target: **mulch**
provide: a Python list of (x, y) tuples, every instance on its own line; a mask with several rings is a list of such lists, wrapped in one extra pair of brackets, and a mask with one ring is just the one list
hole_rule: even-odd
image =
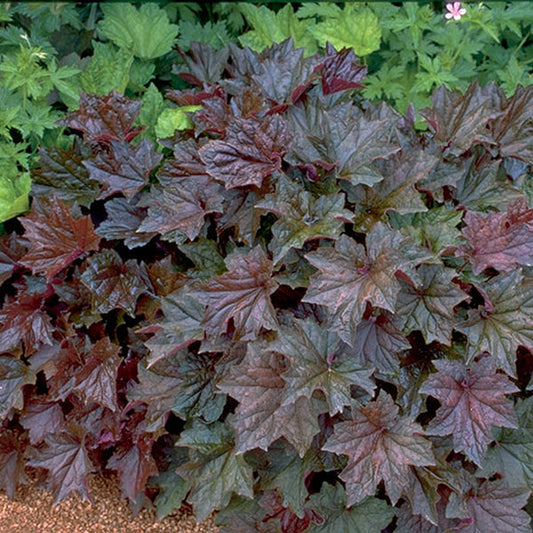
[(17, 491), (14, 501), (9, 500), (4, 493), (0, 493), (0, 533), (91, 533), (95, 532), (110, 533), (216, 533), (220, 530), (215, 526), (212, 517), (198, 525), (190, 509), (184, 507), (177, 512), (158, 522), (153, 509), (141, 511), (137, 516), (133, 516), (128, 503), (122, 496), (115, 477), (106, 478), (94, 475), (89, 478), (90, 493), (93, 499), (93, 503), (74, 495), (56, 505), (53, 504), (53, 495), (48, 491), (37, 488), (35, 484), (22, 486)]

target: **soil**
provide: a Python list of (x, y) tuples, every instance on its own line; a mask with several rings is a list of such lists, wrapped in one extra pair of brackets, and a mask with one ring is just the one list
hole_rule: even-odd
[(158, 522), (154, 510), (143, 510), (134, 518), (127, 502), (121, 495), (116, 478), (104, 478), (100, 476), (92, 476), (89, 480), (89, 487), (93, 500), (92, 504), (76, 495), (72, 496), (56, 505), (53, 504), (53, 495), (48, 491), (37, 488), (33, 485), (26, 485), (19, 488), (14, 501), (9, 500), (4, 493), (0, 493), (0, 532), (5, 533), (169, 533), (215, 533), (219, 531), (211, 518), (198, 525), (190, 509), (183, 508), (178, 512)]

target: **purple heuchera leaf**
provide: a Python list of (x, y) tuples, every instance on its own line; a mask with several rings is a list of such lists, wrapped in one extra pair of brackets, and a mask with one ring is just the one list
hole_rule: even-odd
[(136, 303), (138, 298), (147, 288), (141, 276), (141, 272), (138, 263), (134, 260), (129, 260), (124, 263), (115, 250), (105, 250), (94, 255), (88, 260), (87, 268), (81, 276), (81, 282), (91, 291), (93, 298), (93, 307), (101, 313), (106, 313), (116, 308), (120, 308), (134, 316)]
[(357, 409), (352, 409), (352, 420), (335, 424), (333, 434), (322, 449), (328, 451), (349, 456), (348, 463), (339, 476), (346, 483), (347, 501), (348, 507), (361, 501), (366, 497), (374, 494), (379, 483), (383, 481), (388, 495), (394, 505), (407, 487), (409, 465), (421, 466), (435, 464), (430, 441), (425, 438), (422, 427), (405, 417), (400, 417), (398, 408), (388, 394), (381, 392), (376, 399)]
[(460, 247), (456, 255), (467, 257), (470, 261), (474, 273), (478, 274), (488, 267), (492, 267), (501, 272), (508, 272), (520, 265), (533, 266), (533, 209), (529, 209), (526, 200), (522, 198), (509, 207), (506, 213), (491, 213), (485, 217), (479, 214), (470, 211), (466, 212), (464, 219), (466, 226), (462, 232), (469, 245)]
[(317, 417), (319, 413), (314, 403), (302, 396), (292, 403), (284, 404), (286, 385), (282, 375), (287, 369), (287, 364), (281, 355), (269, 353), (268, 346), (249, 344), (247, 354), (243, 362), (232, 368), (226, 377), (217, 384), (217, 388), (239, 401), (233, 422), (236, 434), (236, 451), (240, 453), (257, 448), (267, 450), (271, 443), (283, 436), (292, 444), (302, 458), (304, 456), (314, 437), (319, 431)]
[(102, 184), (103, 188), (98, 197), (99, 199), (106, 198), (115, 193), (121, 193), (127, 198), (132, 198), (148, 183), (151, 172), (159, 165), (163, 156), (155, 151), (151, 143), (144, 138), (136, 147), (124, 142), (110, 141), (110, 151), (99, 153), (95, 159), (83, 163), (90, 172), (91, 179)]
[(370, 378), (373, 369), (363, 366), (350, 347), (341, 341), (337, 334), (329, 331), (312, 320), (297, 320), (288, 328), (284, 328), (279, 332), (278, 339), (270, 343), (268, 349), (282, 354), (291, 361), (290, 368), (282, 375), (286, 385), (284, 404), (294, 403), (301, 395), (310, 399), (316, 390), (322, 391), (328, 404), (330, 415), (341, 413), (345, 407), (351, 404), (351, 387), (356, 386), (373, 395), (375, 384)]
[(505, 395), (520, 391), (506, 376), (496, 373), (496, 366), (491, 358), (485, 357), (468, 368), (462, 362), (439, 360), (432, 362), (439, 372), (431, 375), (420, 389), (420, 393), (430, 395), (439, 400), (442, 405), (426, 430), (427, 434), (440, 436), (453, 435), (455, 451), (465, 453), (468, 458), (480, 466), (488, 446), (492, 440), (492, 426), (518, 428), (518, 423), (512, 402)]
[(49, 471), (48, 487), (54, 492), (56, 503), (66, 498), (75, 491), (85, 498), (90, 499), (87, 482), (87, 476), (96, 469), (89, 458), (85, 442), (85, 434), (81, 428), (72, 426), (71, 431), (66, 431), (59, 433), (50, 434), (45, 438), (46, 448), (35, 448), (34, 456), (29, 462), (30, 466), (44, 468)]
[(212, 177), (223, 182), (228, 189), (250, 185), (261, 186), (264, 179), (281, 169), (281, 159), (288, 149), (290, 141), (285, 120), (277, 114), (263, 119), (252, 118), (248, 119), (237, 118), (228, 126), (226, 139), (211, 141), (200, 149), (200, 156), (207, 166), (207, 170)]
[(274, 308), (269, 296), (276, 290), (278, 284), (272, 277), (272, 263), (258, 245), (245, 255), (235, 255), (227, 261), (228, 272), (216, 277), (201, 285), (199, 289), (191, 292), (196, 298), (207, 306), (203, 321), (203, 325), (208, 335), (219, 336), (226, 333), (231, 319), (235, 330), (235, 340), (251, 340), (257, 337), (261, 328), (270, 329), (276, 329), (278, 325)]
[(80, 97), (80, 109), (69, 113), (57, 123), (84, 133), (84, 141), (91, 143), (98, 143), (107, 144), (112, 140), (129, 142), (142, 132), (143, 128), (132, 126), (140, 111), (141, 105), (141, 100), (133, 100), (113, 91), (107, 96), (103, 97), (95, 95), (91, 95), (81, 92)]
[(30, 242), (30, 249), (20, 262), (29, 268), (35, 273), (44, 273), (49, 281), (86, 252), (97, 250), (100, 240), (99, 236), (95, 232), (90, 216), (73, 217), (69, 208), (59, 199), (53, 196), (47, 204), (35, 200), (31, 214), (20, 220), (25, 230), (25, 236)]
[(504, 98), (502, 90), (492, 83), (481, 88), (477, 82), (473, 82), (467, 89), (463, 95), (450, 91), (443, 85), (435, 91), (432, 96), (433, 108), (422, 112), (435, 132), (434, 139), (443, 149), (445, 155), (449, 154), (459, 156), (466, 152), (473, 144), (482, 142), (491, 143), (491, 139), (486, 130), (488, 122), (497, 118), (502, 114), (501, 105)]
[(530, 276), (525, 277), (519, 269), (505, 274), (501, 274), (482, 284), (476, 286), (484, 298), (484, 305), (468, 310), (468, 319), (456, 325), (456, 329), (467, 336), (468, 357), (469, 363), (479, 353), (488, 352), (493, 356), (498, 368), (504, 370), (509, 376), (516, 377), (516, 350), (521, 345), (529, 349), (533, 348), (533, 322), (531, 318), (533, 314), (533, 281)]
[(365, 88), (364, 84), (360, 83), (367, 75), (367, 67), (363, 65), (358, 65), (358, 59), (355, 55), (352, 49), (347, 49), (337, 52), (331, 44), (327, 42), (326, 51), (326, 58), (322, 63), (315, 67), (315, 71), (321, 71), (321, 76), (322, 88), (324, 95), (332, 94), (343, 90)]
[(403, 256), (399, 248), (405, 238), (398, 232), (394, 231), (379, 222), (366, 237), (366, 248), (344, 234), (336, 242), (334, 248), (321, 248), (305, 255), (308, 260), (319, 271), (310, 278), (310, 286), (302, 301), (324, 305), (329, 309), (333, 328), (345, 342), (353, 345), (357, 326), (361, 321), (368, 302), (375, 306), (394, 312), (397, 297), (401, 287), (394, 274), (411, 265), (413, 261)]
[(462, 518), (464, 526), (459, 529), (467, 533), (483, 533), (487, 532), (510, 533), (531, 533), (530, 519), (526, 511), (520, 509), (526, 505), (531, 492), (524, 488), (508, 488), (502, 480), (497, 481), (486, 481), (479, 483), (473, 482), (471, 487), (466, 490), (461, 494), (452, 493), (446, 511), (446, 516)]
[(91, 149), (76, 137), (71, 148), (65, 149), (58, 147), (40, 148), (39, 167), (31, 170), (32, 180), (32, 194), (39, 197), (47, 197), (53, 195), (69, 204), (76, 202), (84, 206), (89, 206), (95, 199), (98, 192), (98, 183), (92, 180), (87, 169), (82, 163), (93, 155)]

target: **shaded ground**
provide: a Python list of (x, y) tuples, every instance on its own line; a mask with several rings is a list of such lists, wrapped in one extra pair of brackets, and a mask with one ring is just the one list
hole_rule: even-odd
[(17, 492), (15, 501), (10, 501), (4, 493), (0, 493), (0, 533), (91, 533), (95, 532), (116, 533), (214, 533), (219, 532), (211, 519), (197, 525), (194, 517), (185, 508), (158, 523), (154, 511), (143, 510), (137, 517), (133, 518), (127, 502), (122, 498), (115, 478), (105, 479), (99, 476), (94, 476), (88, 481), (94, 500), (93, 504), (74, 495), (54, 507), (52, 493), (29, 486), (22, 486)]

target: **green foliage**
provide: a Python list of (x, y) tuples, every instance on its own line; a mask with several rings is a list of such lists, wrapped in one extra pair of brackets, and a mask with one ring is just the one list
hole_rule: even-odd
[(106, 95), (113, 90), (124, 93), (129, 81), (130, 69), (134, 58), (132, 53), (122, 48), (118, 48), (110, 43), (102, 43), (95, 41), (93, 44), (93, 55), (88, 66), (80, 76), (79, 85), (84, 92), (91, 94)]
[(12, 178), (7, 175), (0, 174), (0, 222), (3, 222), (28, 210), (29, 206), (29, 194), (31, 186), (30, 174), (26, 172), (17, 177)]
[(179, 27), (169, 22), (166, 12), (154, 3), (142, 4), (139, 9), (130, 4), (109, 4), (105, 3), (100, 6), (105, 18), (98, 24), (98, 28), (102, 35), (112, 41), (118, 46), (130, 51), (136, 56), (143, 59), (152, 59), (162, 56), (170, 51), (179, 32)]
[(328, 18), (310, 27), (309, 30), (317, 40), (318, 44), (323, 47), (329, 42), (338, 50), (345, 48), (353, 48), (355, 53), (359, 56), (365, 56), (379, 49), (381, 38), (381, 31), (378, 19), (374, 13), (369, 9), (365, 8), (362, 9), (353, 4), (349, 4), (335, 17)]
[(275, 43), (280, 43), (289, 38), (293, 39), (296, 46), (305, 48), (307, 55), (313, 54), (317, 49), (316, 42), (312, 34), (313, 27), (311, 21), (301, 21), (295, 14), (291, 4), (287, 4), (276, 13), (265, 6), (256, 6), (252, 4), (240, 3), (238, 7), (252, 29), (239, 37), (241, 44), (249, 47), (255, 51), (261, 51), (265, 48)]
[(183, 106), (180, 108), (175, 108), (165, 109), (159, 116), (155, 128), (155, 133), (158, 138), (164, 138), (173, 136), (174, 132), (178, 130), (184, 130), (189, 129), (194, 125), (185, 112), (193, 112), (203, 108), (200, 106), (190, 105), (192, 106)]

